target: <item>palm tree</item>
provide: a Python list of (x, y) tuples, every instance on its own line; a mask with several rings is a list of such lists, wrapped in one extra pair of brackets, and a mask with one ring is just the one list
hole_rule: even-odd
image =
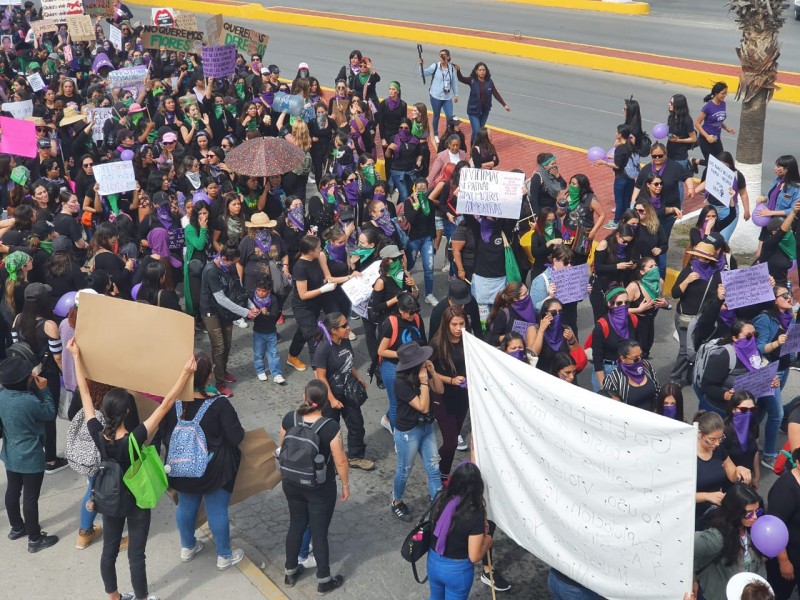
[[(736, 149), (737, 167), (746, 178), (751, 202), (755, 202), (761, 195), (761, 177), (764, 133), (767, 105), (775, 92), (780, 50), (778, 35), (785, 20), (783, 16), (784, 0), (732, 0), (728, 3), (729, 9), (736, 14), (736, 22), (741, 32), (740, 46), (735, 49), (742, 65), (736, 99), (742, 99), (742, 109)], [(758, 229), (751, 224), (744, 226), (739, 226), (734, 235), (733, 244), (738, 250), (755, 251)]]

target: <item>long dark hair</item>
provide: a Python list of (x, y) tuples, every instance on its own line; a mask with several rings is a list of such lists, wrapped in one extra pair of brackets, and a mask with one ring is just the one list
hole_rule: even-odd
[(714, 83), (709, 94), (705, 95), (703, 99), (704, 102), (709, 102), (712, 98), (720, 93), (724, 90), (728, 88), (727, 83), (719, 81), (719, 82)]
[[(708, 528), (716, 528), (723, 536), (723, 543), (722, 556), (724, 565), (729, 566), (737, 562), (742, 548), (740, 534), (741, 521), (745, 518), (747, 505), (758, 503), (759, 507), (763, 507), (763, 501), (756, 491), (744, 483), (735, 483), (727, 491), (718, 509), (712, 512), (706, 521)], [(762, 553), (751, 542), (749, 550), (755, 555), (755, 561), (761, 561)]]
[(310, 235), (306, 235), (299, 241), (299, 250), (296, 258), (298, 261), (303, 254), (307, 254), (314, 251), (321, 245), (321, 241), (318, 237)]
[[(616, 263), (616, 251), (618, 247), (617, 235), (622, 238), (627, 237), (636, 238), (636, 233), (630, 225), (626, 224), (622, 224), (617, 227), (615, 232), (607, 238), (607, 248), (608, 254), (612, 261)], [(633, 250), (633, 242), (629, 242), (625, 249), (626, 253), (626, 257), (630, 260)]]
[(661, 388), (654, 401), (654, 412), (660, 415), (664, 415), (664, 400), (671, 395), (676, 401), (676, 419), (679, 421), (684, 421), (684, 402), (681, 387), (677, 384), (669, 382), (662, 387)]
[(313, 379), (306, 384), (304, 391), (304, 397), (303, 402), (296, 412), (301, 416), (315, 411), (324, 409), (329, 404), (328, 387), (321, 379)]
[(673, 131), (688, 119), (691, 120), (691, 116), (689, 110), (687, 98), (682, 94), (674, 94), (672, 97), (672, 108), (673, 108), (668, 117), (668, 124), (670, 131)]
[(583, 199), (586, 194), (590, 194), (594, 193), (590, 183), (589, 178), (585, 174), (579, 173), (574, 175), (570, 178), (573, 179), (577, 182), (580, 192), (580, 198)]
[(512, 282), (507, 284), (505, 288), (496, 294), (491, 313), (487, 321), (489, 323), (493, 322), (498, 313), (510, 305), (518, 299), (522, 288), (525, 284), (522, 282)]
[(641, 110), (638, 101), (634, 100), (632, 96), (630, 98), (625, 100), (625, 106), (626, 110), (625, 117), (625, 125), (631, 128), (632, 132), (638, 137), (643, 131), (642, 124)]
[[(734, 409), (738, 408), (744, 401), (751, 400), (756, 407), (756, 400), (752, 393), (746, 390), (736, 390), (732, 395), (728, 404), (726, 416), (724, 420), (726, 436), (737, 435), (733, 431), (733, 421)], [(756, 415), (751, 413), (750, 425), (747, 436), (757, 440), (759, 436), (760, 422)]]
[(479, 468), (474, 463), (466, 462), (456, 467), (450, 478), (448, 486), (436, 497), (431, 513), (431, 523), (435, 525), (447, 505), (452, 499), (460, 496), (461, 500), (451, 522), (449, 533), (453, 530), (457, 520), (475, 512), (483, 515), (485, 520), (486, 508), (483, 496), (484, 485)]
[(200, 394), (204, 398), (210, 397), (206, 389), (206, 385), (213, 370), (213, 363), (208, 355), (204, 353), (195, 354), (196, 369), (193, 378), (193, 388), (195, 392)]
[(144, 301), (152, 305), (157, 305), (159, 292), (163, 289), (162, 278), (164, 278), (166, 271), (163, 265), (160, 261), (151, 261), (146, 265), (144, 274), (141, 282), (141, 286), (137, 296), (137, 301)]
[(125, 388), (114, 387), (105, 394), (102, 401), (101, 411), (106, 420), (106, 424), (103, 429), (103, 434), (107, 439), (111, 440), (115, 439), (116, 432), (123, 424), (131, 406), (136, 402), (133, 397)]
[(433, 357), (437, 358), (440, 364), (446, 364), (449, 370), (449, 375), (458, 376), (457, 369), (453, 360), (453, 349), (455, 345), (450, 339), (449, 330), (450, 322), (455, 318), (459, 317), (464, 319), (466, 326), (466, 315), (462, 307), (458, 306), (448, 306), (443, 312), (440, 326), (436, 333), (432, 338), (430, 344), (434, 351)]
[(798, 163), (796, 159), (793, 155), (782, 155), (775, 161), (775, 165), (783, 168), (787, 170), (784, 180), (786, 184), (796, 187), (800, 187), (800, 171), (798, 168)]
[(470, 79), (477, 79), (477, 71), (479, 67), (483, 66), (486, 70), (485, 79), (488, 81), (491, 77), (490, 71), (486, 63), (482, 62), (477, 62), (473, 68), (470, 74)]
[(623, 144), (625, 147), (626, 153), (629, 154), (633, 152), (634, 146), (631, 140), (631, 136), (635, 136), (634, 132), (632, 131), (631, 127), (626, 124), (621, 124), (617, 126), (617, 132), (623, 140)]
[(32, 349), (38, 356), (42, 350), (39, 345), (36, 333), (36, 327), (39, 319), (52, 320), (54, 317), (49, 296), (45, 295), (40, 295), (33, 299), (25, 299), (20, 317), (20, 331), (24, 340), (30, 345)]

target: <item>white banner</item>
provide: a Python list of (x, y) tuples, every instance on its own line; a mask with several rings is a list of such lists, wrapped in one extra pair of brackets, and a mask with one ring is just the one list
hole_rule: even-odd
[(109, 194), (120, 193), (136, 189), (136, 181), (132, 161), (118, 161), (120, 162), (106, 163), (102, 164), (96, 163), (94, 166), (93, 173), (97, 182), (100, 186), (99, 193), (104, 196)]
[(363, 318), (367, 318), (367, 308), (372, 292), (373, 285), (379, 277), (379, 269), (381, 261), (377, 260), (361, 273), (361, 277), (355, 277), (342, 284), (342, 289), (351, 301), (353, 311)]
[(493, 519), (503, 532), (540, 559), (609, 600), (657, 600), (682, 598), (692, 588), (696, 463), (696, 436), (695, 427), (602, 397), (545, 373), (493, 348), (464, 331), (467, 377), (475, 454), (486, 485), (487, 505)]
[(23, 101), (2, 103), (2, 110), (11, 113), (15, 119), (23, 119), (32, 116), (33, 110), (33, 104), (32, 100), (25, 100)]
[(463, 168), (460, 173), (457, 207), (458, 213), (504, 218), (519, 219), (525, 178), (524, 173), (516, 173), (483, 169)]

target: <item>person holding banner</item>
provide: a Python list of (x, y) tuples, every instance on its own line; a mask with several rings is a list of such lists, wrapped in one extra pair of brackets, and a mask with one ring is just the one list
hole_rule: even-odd
[[(743, 174), (736, 169), (734, 157), (728, 152), (724, 150), (714, 157), (734, 173), (733, 187), (729, 189), (728, 197), (718, 198), (710, 192), (706, 191), (706, 199), (708, 206), (712, 206), (718, 215), (720, 222), (717, 230), (721, 232), (728, 243), (738, 222), (738, 203), (741, 198), (744, 218), (746, 222), (750, 220), (750, 212), (749, 197), (746, 186), (746, 180)], [(706, 189), (705, 180), (708, 174), (708, 169), (705, 169), (701, 183), (696, 188), (695, 192), (700, 193)]]
[[(532, 281), (530, 291), (534, 305), (537, 311), (541, 310), (546, 299), (553, 297), (557, 291), (557, 287), (553, 282), (553, 272), (568, 268), (572, 265), (574, 258), (572, 250), (567, 244), (554, 245), (548, 258), (550, 263), (545, 270)], [(577, 320), (577, 312), (578, 302), (561, 303), (565, 324), (569, 326), (577, 337), (578, 333)]]
[(533, 352), (537, 358), (536, 367), (545, 372), (550, 372), (552, 363), (556, 353), (572, 353), (578, 368), (578, 372), (582, 371), (588, 362), (584, 350), (580, 346), (573, 330), (563, 322), (563, 306), (560, 301), (554, 298), (549, 298), (543, 302), (539, 315), (539, 326), (529, 326), (526, 335), (526, 347)]
[(612, 282), (611, 287), (604, 295), (607, 306), (607, 315), (598, 319), (595, 324), (593, 332), (586, 342), (592, 347), (594, 369), (592, 375), (592, 385), (593, 391), (597, 392), (603, 387), (605, 378), (617, 365), (619, 347), (621, 342), (631, 339), (635, 339), (638, 320), (637, 315), (630, 315), (628, 311), (629, 300), (626, 290), (616, 282)]
[(634, 279), (626, 288), (631, 303), (629, 309), (629, 313), (638, 315), (639, 323), (637, 330), (637, 339), (641, 345), (644, 359), (649, 359), (655, 336), (655, 319), (658, 309), (669, 309), (669, 303), (663, 296), (663, 287), (664, 283), (660, 276), (655, 259), (648, 257), (638, 261)]
[(772, 217), (765, 228), (770, 235), (763, 240), (757, 262), (766, 263), (770, 274), (778, 285), (788, 286), (789, 271), (797, 257), (797, 243), (793, 228), (794, 222), (800, 209), (800, 202), (799, 200), (786, 218)]

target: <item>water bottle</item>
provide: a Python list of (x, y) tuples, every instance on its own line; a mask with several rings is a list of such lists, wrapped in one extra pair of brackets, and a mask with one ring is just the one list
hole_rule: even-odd
[(326, 482), (327, 472), (325, 461), (325, 457), (321, 454), (317, 454), (314, 458), (314, 463), (316, 483), (320, 485)]

